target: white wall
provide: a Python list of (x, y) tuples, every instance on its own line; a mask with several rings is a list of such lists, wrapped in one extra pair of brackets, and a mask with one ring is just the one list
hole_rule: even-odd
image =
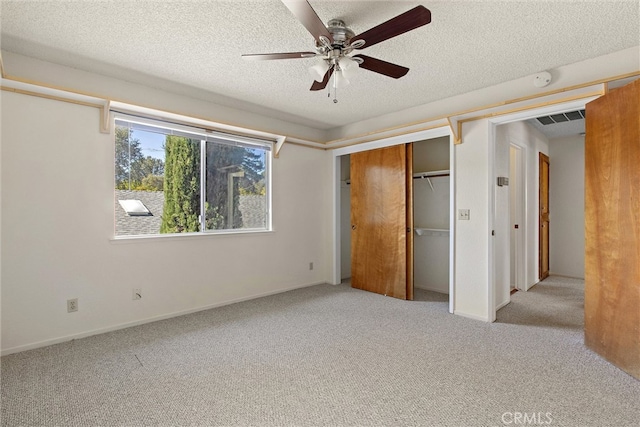
[(580, 278), (584, 278), (585, 258), (584, 213), (584, 137), (579, 135), (553, 139), (549, 141), (550, 157), (550, 273)]
[(490, 158), (494, 156), (489, 143), (489, 122), (485, 119), (464, 123), (462, 130), (462, 143), (455, 146), (456, 209), (470, 209), (470, 220), (457, 220), (455, 239), (455, 290), (454, 313), (468, 317), (488, 321), (494, 320), (489, 303), (489, 280), (488, 255), (490, 231), (489, 198)]
[[(328, 209), (329, 155), (323, 151), (286, 144), (273, 164), (273, 233), (264, 233), (113, 241), (114, 203), (113, 194), (114, 140), (112, 135), (99, 133), (99, 111), (94, 108), (3, 91), (1, 120), (2, 252), (2, 350), (4, 354), (172, 315), (326, 281), (329, 268)], [(79, 312), (66, 313), (66, 299), (79, 298)], [(142, 288), (143, 300), (133, 301), (131, 296), (133, 287)], [(315, 270), (309, 271), (309, 262), (314, 262)]]
[(450, 169), (450, 138), (446, 136), (413, 143), (413, 166), (414, 172), (418, 172), (444, 170)]

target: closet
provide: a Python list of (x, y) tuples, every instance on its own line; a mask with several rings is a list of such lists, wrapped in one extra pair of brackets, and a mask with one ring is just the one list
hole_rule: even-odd
[(449, 294), (449, 255), (450, 201), (450, 177), (449, 138), (445, 137), (413, 143), (413, 201), (414, 223), (414, 287), (447, 294)]
[(449, 219), (450, 215), (449, 138), (443, 137), (414, 143), (355, 153), (341, 159), (341, 249), (342, 279), (350, 280), (353, 287), (403, 299), (413, 299), (413, 287), (449, 294)]

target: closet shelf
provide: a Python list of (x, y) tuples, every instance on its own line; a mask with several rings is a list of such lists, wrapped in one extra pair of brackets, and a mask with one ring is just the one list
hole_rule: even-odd
[(415, 232), (418, 236), (448, 236), (449, 234), (449, 229), (445, 229), (425, 228), (416, 228), (418, 227), (414, 228)]

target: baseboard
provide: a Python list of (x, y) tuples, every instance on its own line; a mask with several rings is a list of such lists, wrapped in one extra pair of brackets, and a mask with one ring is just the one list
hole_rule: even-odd
[(576, 276), (568, 275), (552, 272), (550, 272), (550, 276), (560, 277), (565, 278), (581, 280), (584, 280), (584, 277), (580, 277)]
[(523, 291), (527, 292), (528, 291), (532, 288), (539, 283), (540, 283), (540, 281), (536, 281), (536, 282), (532, 284), (526, 285), (525, 286), (523, 290)]
[(439, 294), (449, 295), (449, 293), (448, 288), (445, 292), (441, 289), (437, 289), (432, 287), (421, 285), (414, 285), (415, 288), (429, 291), (434, 292), (441, 293)]
[(510, 303), (511, 301), (509, 300), (507, 300), (503, 302), (496, 307), (496, 311), (504, 307)]
[(190, 309), (152, 317), (93, 330), (51, 339), (14, 347), (1, 350), (0, 355), (3, 356), (49, 346), (69, 341), (88, 337), (140, 325), (185, 315), (246, 301), (278, 294), (294, 290), (318, 285), (327, 283), (322, 281), (271, 291), (217, 303)]
[(486, 317), (465, 313), (455, 310), (454, 309), (454, 314), (463, 317), (475, 320), (489, 323), (493, 321), (491, 320)]

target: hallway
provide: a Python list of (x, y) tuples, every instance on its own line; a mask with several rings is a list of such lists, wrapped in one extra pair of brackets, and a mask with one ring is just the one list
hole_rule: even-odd
[(584, 280), (555, 276), (549, 276), (548, 278), (538, 283), (526, 292), (518, 291), (511, 295), (511, 303), (497, 312), (496, 323), (516, 324), (556, 329), (566, 329), (582, 337), (584, 324)]

